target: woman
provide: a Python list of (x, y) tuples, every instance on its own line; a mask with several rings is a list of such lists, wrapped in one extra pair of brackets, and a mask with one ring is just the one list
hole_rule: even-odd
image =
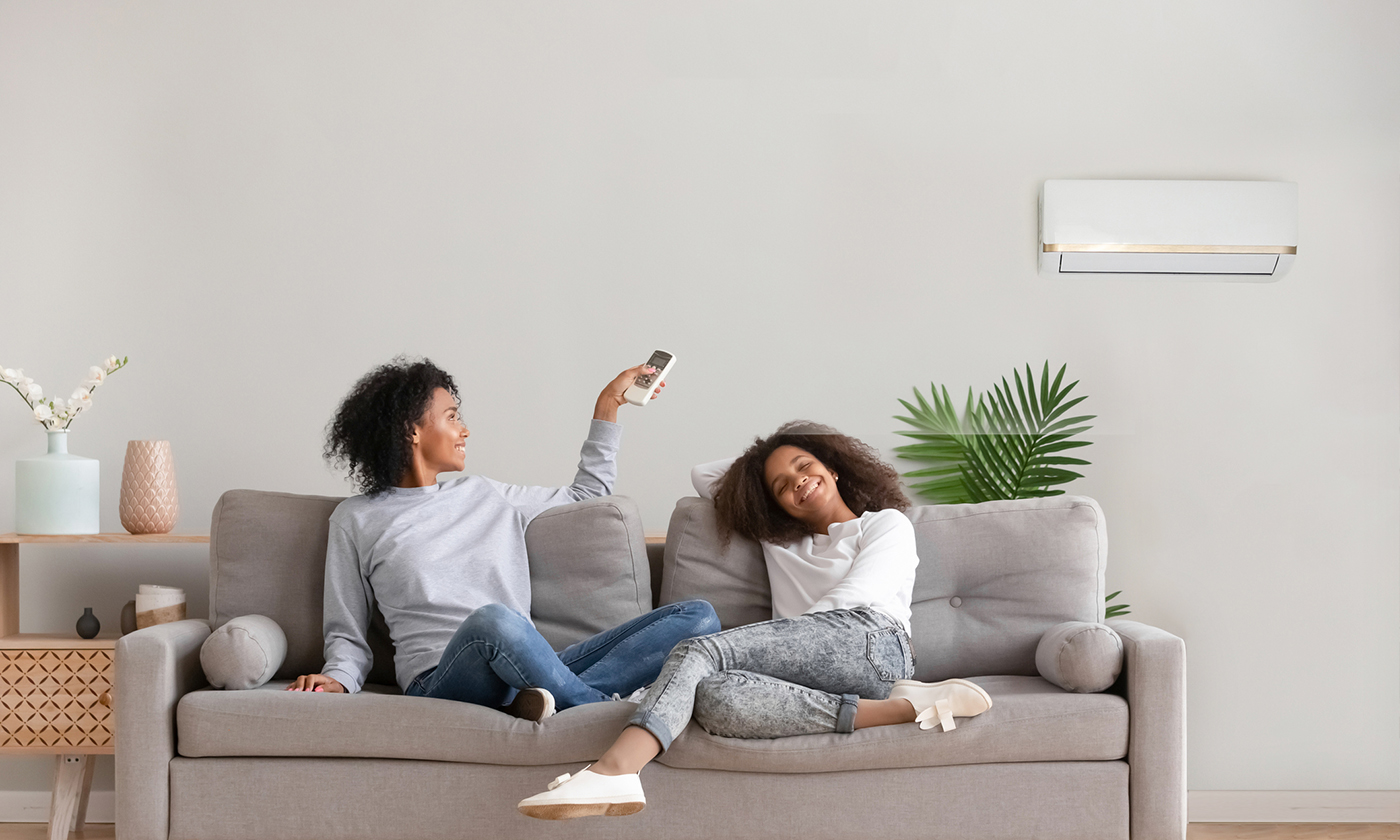
[(638, 365), (617, 375), (598, 396), (574, 483), (564, 487), (525, 487), (468, 474), (439, 484), (439, 474), (465, 470), (468, 431), (461, 416), (457, 387), (452, 377), (429, 361), (398, 358), (363, 376), (341, 404), (327, 434), (326, 457), (346, 465), (363, 494), (344, 500), (330, 517), (323, 607), (326, 663), (322, 673), (300, 676), (288, 690), (339, 693), (359, 692), (373, 661), (367, 640), (373, 603), (377, 602), (394, 641), (396, 681), (406, 695), (483, 704), (535, 722), (562, 708), (623, 697), (654, 679), (672, 646), (682, 639), (714, 632), (719, 626), (711, 606), (700, 600), (664, 606), (555, 653), (530, 620), (531, 593), (525, 531), (532, 518), (550, 508), (612, 493), (621, 434), (616, 415), (634, 378), (653, 369)]
[(913, 527), (902, 511), (909, 506), (894, 471), (868, 446), (829, 427), (797, 421), (756, 442), (736, 460), (697, 467), (691, 476), (702, 496), (713, 495), (722, 535), (736, 533), (762, 543), (772, 591), (775, 619), (681, 642), (673, 651), (621, 735), (597, 762), (572, 776), (561, 776), (547, 791), (519, 802), (521, 813), (543, 819), (630, 815), (645, 807), (638, 771), (669, 746), (693, 716), (709, 733), (728, 737), (757, 738), (836, 732), (918, 721), (925, 730), (940, 722), (945, 731), (954, 728), (953, 717), (978, 715), (992, 705), (983, 689), (963, 679), (931, 684), (914, 682), (909, 610), (917, 558)]

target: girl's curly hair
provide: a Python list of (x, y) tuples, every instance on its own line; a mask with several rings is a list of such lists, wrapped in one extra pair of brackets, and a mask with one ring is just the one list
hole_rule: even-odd
[(718, 483), (714, 494), (719, 529), (726, 542), (732, 532), (753, 540), (787, 545), (813, 533), (809, 527), (783, 510), (769, 491), (765, 477), (766, 460), (777, 449), (786, 445), (798, 447), (810, 453), (839, 476), (837, 487), (843, 501), (857, 515), (888, 508), (906, 510), (910, 505), (894, 468), (883, 461), (872, 447), (831, 427), (800, 420), (787, 423), (767, 438), (758, 438), (733, 464)]
[(363, 493), (375, 496), (394, 486), (409, 468), (412, 460), (411, 440), (414, 426), (419, 422), (430, 405), (436, 388), (444, 388), (460, 401), (459, 392), (451, 376), (427, 359), (415, 360), (399, 355), (390, 362), (372, 370), (358, 381), (342, 401), (326, 431), (325, 458), (337, 466), (348, 468), (350, 481)]

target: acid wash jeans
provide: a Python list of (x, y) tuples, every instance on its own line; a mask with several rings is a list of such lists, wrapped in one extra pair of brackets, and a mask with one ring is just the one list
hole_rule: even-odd
[(658, 739), (664, 752), (693, 716), (712, 735), (741, 738), (774, 738), (795, 735), (853, 731), (858, 699), (887, 699), (895, 680), (912, 678), (914, 667), (912, 644), (901, 624), (876, 609), (863, 607), (820, 612), (748, 625), (679, 643), (669, 654), (659, 676), (628, 723), (647, 730)]

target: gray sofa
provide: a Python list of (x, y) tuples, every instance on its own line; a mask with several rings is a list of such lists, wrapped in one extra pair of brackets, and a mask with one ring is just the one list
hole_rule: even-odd
[[(209, 621), (188, 619), (123, 636), (116, 647), (117, 833), (119, 840), (531, 838), (920, 838), (992, 838), (1182, 840), (1185, 832), (1185, 654), (1182, 639), (1134, 621), (1111, 621), (1124, 642), (1124, 673), (1109, 692), (1067, 693), (1036, 675), (1035, 648), (1045, 630), (1062, 621), (1103, 621), (1105, 524), (1098, 504), (1082, 497), (911, 508), (920, 557), (912, 617), (919, 680), (972, 677), (994, 697), (994, 708), (946, 733), (905, 725), (826, 735), (747, 741), (712, 736), (693, 723), (643, 776), (649, 807), (636, 817), (545, 823), (519, 816), (514, 803), (597, 757), (620, 731), (635, 705), (623, 700), (569, 709), (537, 724), (464, 703), (401, 696), (394, 684), (390, 641), (377, 609), (372, 642), (376, 661), (365, 691), (353, 696), (284, 692), (290, 678), (322, 668), (321, 585), (328, 516), (340, 499), (230, 490), (215, 507), (212, 524)], [(556, 648), (635, 616), (659, 602), (705, 597), (727, 627), (770, 618), (767, 577), (758, 545), (737, 539), (721, 548), (710, 503), (690, 497), (677, 503), (662, 556), (648, 558), (636, 505), (625, 497), (608, 497), (550, 510), (527, 530), (536, 624)], [(273, 617), (287, 633), (288, 656), (270, 684), (247, 692), (210, 689), (199, 667), (200, 645), (215, 626), (253, 612)]]

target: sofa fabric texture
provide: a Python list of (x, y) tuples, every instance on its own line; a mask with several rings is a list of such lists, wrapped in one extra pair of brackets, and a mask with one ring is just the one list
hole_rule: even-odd
[[(910, 725), (776, 739), (743, 740), (713, 736), (693, 721), (644, 775), (649, 807), (635, 818), (570, 822), (567, 834), (579, 838), (848, 838), (1070, 838), (1090, 840), (1183, 840), (1185, 828), (1185, 649), (1181, 638), (1122, 618), (1103, 623), (1104, 521), (1092, 499), (1065, 497), (910, 509), (920, 556), (913, 619), (918, 678), (970, 677), (993, 696), (993, 708), (946, 733)], [(138, 630), (117, 642), (117, 812), (122, 840), (339, 837), (354, 838), (538, 837), (547, 827), (518, 815), (512, 806), (551, 779), (597, 758), (636, 708), (628, 700), (591, 704), (531, 724), (487, 707), (399, 695), (390, 671), (355, 695), (285, 692), (289, 679), (321, 668), (321, 582), (327, 519), (339, 499), (231, 490), (215, 508), (211, 546), (211, 621), (189, 620)], [(758, 545), (738, 539), (720, 543), (710, 502), (685, 498), (677, 504), (655, 582), (633, 501), (607, 497), (554, 509), (532, 522), (527, 537), (537, 626), (557, 648), (644, 612), (654, 591), (665, 604), (700, 597), (713, 603), (725, 628), (771, 618), (766, 571)], [(249, 613), (275, 619), (287, 636), (288, 655), (272, 681), (250, 691), (211, 689), (199, 657), (207, 636)], [(1113, 633), (1121, 644), (1120, 673), (1108, 692), (1082, 692), (1088, 672), (1066, 658), (1037, 666), (1038, 650), (1103, 652)], [(381, 618), (375, 668), (393, 660)]]
[(222, 689), (245, 690), (255, 688), (268, 682), (285, 659), (287, 647), (285, 634), (271, 618), (259, 615), (249, 615), (232, 619), (211, 633), (201, 646), (200, 661), (203, 671), (211, 686)]

